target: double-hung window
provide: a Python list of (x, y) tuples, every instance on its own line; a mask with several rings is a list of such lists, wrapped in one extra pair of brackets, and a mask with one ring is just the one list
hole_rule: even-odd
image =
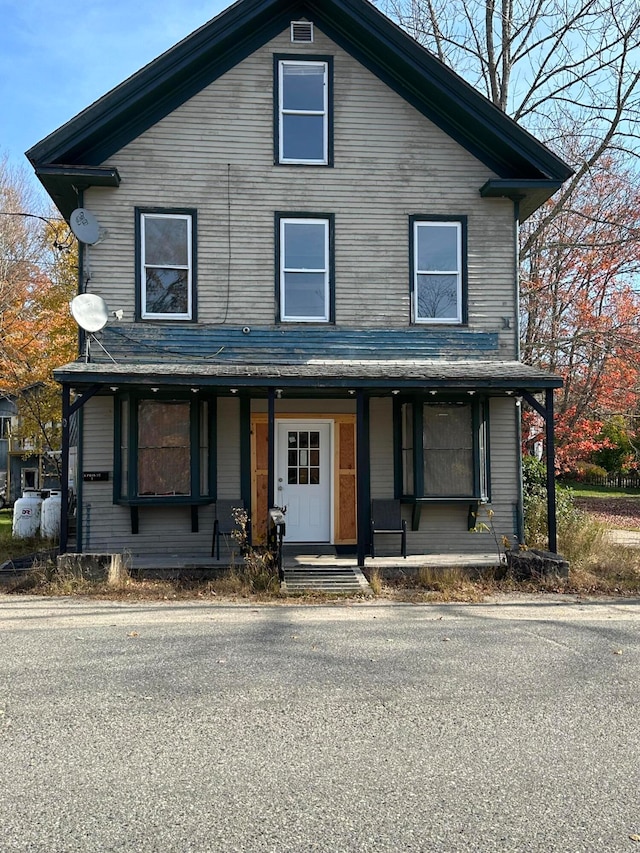
[(434, 324), (460, 324), (466, 321), (464, 269), (465, 265), (465, 221), (460, 219), (454, 221), (416, 218), (412, 222), (413, 318), (415, 323)]
[(195, 279), (195, 238), (194, 231), (195, 211), (155, 211), (137, 211), (137, 227), (139, 264), (137, 273), (138, 283), (138, 309), (137, 314), (140, 319), (169, 320), (195, 320), (194, 301)]
[(280, 321), (303, 322), (329, 322), (332, 318), (332, 285), (331, 248), (333, 225), (333, 216), (287, 216), (276, 214), (278, 234), (279, 278), (278, 284), (279, 316)]
[(330, 165), (331, 155), (330, 77), (332, 70), (328, 59), (276, 58), (277, 112), (276, 142), (276, 163), (287, 164)]

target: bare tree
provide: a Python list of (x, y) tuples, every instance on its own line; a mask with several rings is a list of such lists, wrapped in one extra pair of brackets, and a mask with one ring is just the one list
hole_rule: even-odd
[[(378, 4), (438, 58), (489, 98), (495, 104), (575, 166), (577, 172), (556, 197), (554, 209), (568, 202), (580, 182), (604, 155), (618, 152), (634, 159), (640, 155), (640, 57), (637, 45), (640, 34), (640, 5), (634, 0), (438, 0), (382, 0)], [(526, 240), (535, 240), (535, 233), (529, 233)], [(544, 228), (546, 220), (542, 218), (537, 227)]]
[(443, 62), (573, 166), (575, 174), (521, 229), (522, 334), (524, 359), (560, 372), (566, 383), (559, 401), (560, 417), (565, 413), (573, 426), (593, 412), (606, 413), (607, 400), (614, 411), (638, 405), (638, 381), (624, 368), (640, 368), (637, 283), (640, 230), (638, 197), (640, 142), (640, 4), (635, 0), (379, 0), (378, 5)]

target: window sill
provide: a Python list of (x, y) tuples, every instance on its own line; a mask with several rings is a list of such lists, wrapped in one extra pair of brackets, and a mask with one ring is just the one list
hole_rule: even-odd
[(199, 506), (214, 503), (216, 499), (212, 497), (196, 497), (181, 495), (155, 495), (153, 496), (139, 496), (132, 498), (128, 498), (122, 497), (115, 499), (114, 503), (118, 505), (133, 506), (156, 505), (180, 505)]
[(187, 496), (165, 496), (167, 497), (139, 498), (133, 498), (129, 499), (121, 498), (114, 501), (115, 504), (120, 505), (129, 506), (131, 529), (131, 534), (136, 535), (139, 533), (139, 527), (140, 523), (139, 514), (139, 508), (142, 506), (190, 506), (191, 530), (192, 533), (199, 533), (199, 526), (198, 507), (210, 504), (215, 502), (216, 498), (194, 498)]
[(411, 529), (415, 531), (419, 530), (422, 512), (423, 507), (428, 504), (468, 504), (469, 509), (467, 519), (467, 529), (470, 531), (475, 528), (479, 506), (487, 502), (486, 499), (478, 497), (446, 496), (426, 496), (424, 497), (405, 497), (401, 498), (401, 503), (408, 504), (413, 506), (412, 517), (412, 525)]

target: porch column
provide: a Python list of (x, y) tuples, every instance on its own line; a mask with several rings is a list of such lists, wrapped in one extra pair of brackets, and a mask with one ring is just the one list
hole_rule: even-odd
[(275, 484), (275, 388), (268, 388), (268, 455), (267, 460), (268, 464), (267, 475), (267, 510), (274, 506)]
[(557, 554), (557, 535), (556, 502), (555, 465), (554, 430), (554, 412), (553, 389), (549, 388), (545, 391), (546, 415), (546, 456), (547, 478), (547, 496), (548, 530), (549, 550)]
[(61, 555), (66, 553), (68, 541), (68, 521), (69, 489), (68, 485), (69, 463), (70, 435), (70, 388), (68, 384), (63, 384), (62, 389), (62, 435), (61, 458), (61, 509), (59, 550)]
[(556, 501), (554, 432), (554, 415), (553, 388), (546, 388), (545, 393), (545, 406), (541, 405), (532, 394), (525, 391), (521, 392), (522, 396), (528, 403), (545, 421), (545, 431), (547, 482), (546, 481), (547, 497), (548, 547), (552, 553), (557, 553), (557, 534)]
[(357, 558), (359, 567), (363, 567), (370, 548), (370, 439), (369, 397), (360, 388), (357, 392), (356, 428), (357, 450), (356, 459), (357, 473)]

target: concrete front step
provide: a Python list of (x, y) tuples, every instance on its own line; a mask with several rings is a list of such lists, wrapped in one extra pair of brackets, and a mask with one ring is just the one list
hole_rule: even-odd
[(321, 569), (310, 567), (298, 567), (294, 569), (284, 568), (284, 580), (281, 586), (283, 592), (292, 592), (315, 591), (333, 593), (368, 593), (373, 592), (365, 576), (357, 567), (326, 569)]

